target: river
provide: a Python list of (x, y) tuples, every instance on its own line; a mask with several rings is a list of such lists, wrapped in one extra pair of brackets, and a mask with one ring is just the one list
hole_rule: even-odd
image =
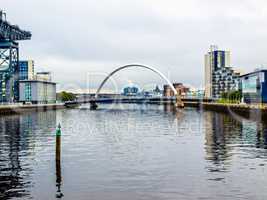
[[(30, 199), (47, 200), (60, 198), (74, 200), (114, 200), (181, 199), (185, 200), (206, 199), (267, 199), (267, 130), (264, 123), (231, 116), (225, 114), (191, 108), (175, 111), (169, 106), (125, 104), (110, 105), (106, 104), (94, 111), (90, 110), (71, 109), (5, 116), (0, 116), (0, 199)], [(60, 122), (62, 129), (62, 136), (56, 140), (55, 131)]]

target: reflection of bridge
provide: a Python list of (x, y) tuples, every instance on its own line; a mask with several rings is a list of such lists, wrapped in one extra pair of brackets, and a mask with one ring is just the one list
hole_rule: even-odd
[[(152, 67), (147, 66), (138, 64), (129, 64), (131, 65), (126, 65), (118, 68), (113, 71), (103, 80), (98, 89), (95, 95), (95, 99), (90, 100), (91, 106), (93, 108), (97, 108), (97, 104), (95, 104), (101, 100), (99, 99), (98, 98), (98, 97), (102, 88), (107, 81), (116, 73), (124, 69), (129, 68), (142, 68), (147, 69), (155, 73), (165, 80), (170, 87), (174, 93), (175, 97), (174, 97), (176, 104), (178, 107), (182, 107), (184, 106), (179, 95), (173, 85), (165, 75), (163, 74), (158, 70)], [(148, 98), (144, 98), (144, 101), (142, 102), (147, 102)], [(139, 99), (137, 99), (135, 100), (139, 102), (141, 101), (140, 97)], [(134, 99), (130, 99), (131, 103), (133, 100)], [(117, 101), (118, 101), (118, 99), (114, 99)]]

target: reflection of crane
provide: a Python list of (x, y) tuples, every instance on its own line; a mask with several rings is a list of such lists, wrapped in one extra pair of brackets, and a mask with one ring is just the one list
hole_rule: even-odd
[[(20, 126), (19, 117), (17, 117), (9, 118), (11, 117), (1, 118), (1, 126), (2, 130), (0, 135), (0, 139), (2, 146), (1, 146), (0, 177), (0, 199), (9, 199), (13, 197), (23, 196), (22, 188), (24, 188), (25, 183), (24, 176), (20, 173), (22, 170), (20, 156), (21, 146), (20, 130)], [(8, 135), (10, 137), (5, 137)]]
[(10, 24), (6, 19), (6, 13), (0, 10), (0, 91), (1, 95), (0, 96), (0, 101), (5, 101), (18, 100), (18, 81), (19, 59), (19, 44), (15, 41), (23, 40), (27, 40), (31, 39), (32, 34), (28, 31), (25, 31), (19, 28), (19, 26)]

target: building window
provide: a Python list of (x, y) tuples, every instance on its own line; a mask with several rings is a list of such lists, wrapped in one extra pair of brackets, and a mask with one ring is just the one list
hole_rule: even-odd
[(31, 101), (32, 100), (31, 91), (31, 84), (29, 83), (25, 83), (25, 101)]

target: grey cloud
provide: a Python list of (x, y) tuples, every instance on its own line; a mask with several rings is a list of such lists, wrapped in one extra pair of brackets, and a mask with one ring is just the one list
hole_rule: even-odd
[[(262, 0), (251, 1), (247, 0), (223, 1), (205, 0), (201, 1), (195, 0), (182, 1), (140, 0), (133, 1), (125, 0), (91, 0), (87, 1), (81, 0), (59, 0), (55, 1), (51, 0), (42, 1), (30, 0), (1, 1), (1, 6), (7, 11), (9, 20), (13, 23), (17, 23), (24, 28), (33, 31), (33, 40), (21, 43), (22, 56), (32, 58), (42, 65), (48, 65), (49, 69), (54, 71), (58, 82), (65, 83), (73, 81), (83, 85), (85, 80), (84, 75), (87, 71), (104, 71), (109, 72), (119, 65), (131, 63), (141, 63), (155, 66), (165, 74), (171, 71), (171, 80), (184, 82), (199, 86), (203, 83), (203, 57), (210, 44), (217, 44), (223, 48), (231, 50), (232, 54), (232, 65), (247, 70), (251, 70), (261, 63), (267, 63), (266, 56), (267, 48), (264, 42), (267, 38), (267, 19), (267, 4)], [(131, 78), (144, 84), (149, 80), (148, 76), (152, 77), (155, 75), (140, 75), (140, 73), (131, 71)]]

